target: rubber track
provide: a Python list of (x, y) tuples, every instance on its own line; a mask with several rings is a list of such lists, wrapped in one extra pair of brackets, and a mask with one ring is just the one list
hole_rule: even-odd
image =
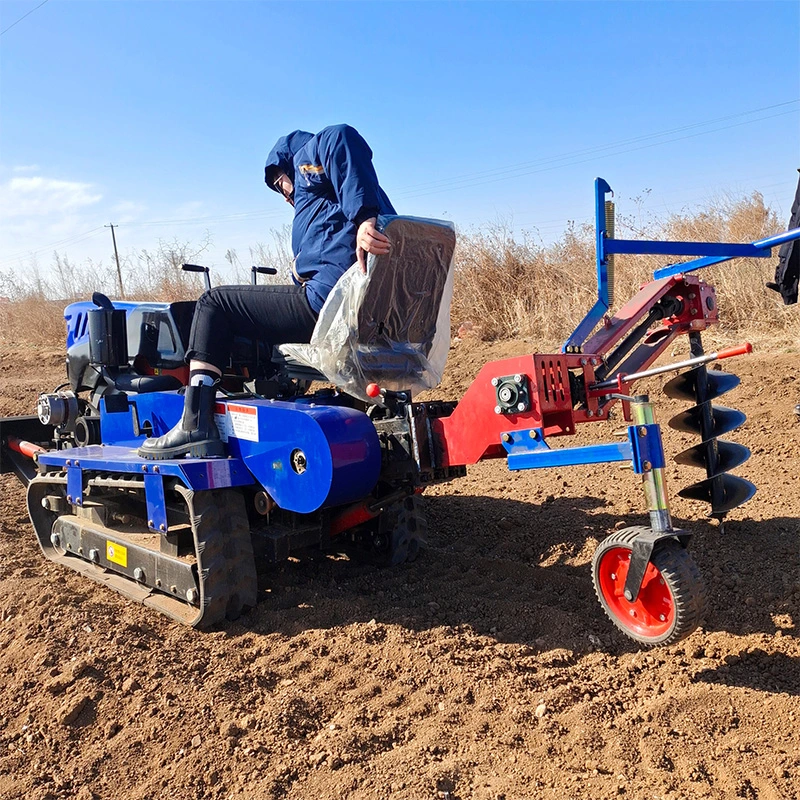
[(386, 539), (385, 547), (378, 549), (371, 545), (365, 546), (357, 544), (345, 550), (354, 560), (381, 568), (394, 567), (416, 560), (427, 545), (427, 521), (424, 514), (422, 500), (416, 495), (411, 495), (385, 508), (379, 517), (369, 523), (368, 526), (377, 526)]
[(706, 607), (706, 589), (702, 574), (688, 551), (675, 541), (668, 540), (658, 543), (650, 560), (661, 574), (671, 591), (675, 608), (675, 623), (671, 631), (663, 638), (642, 637), (623, 626), (607, 607), (601, 594), (597, 577), (599, 556), (611, 547), (619, 545), (632, 545), (635, 538), (642, 533), (650, 533), (650, 528), (643, 526), (633, 526), (611, 534), (597, 547), (592, 565), (592, 578), (596, 595), (607, 616), (625, 635), (648, 647), (671, 645), (687, 637), (701, 624)]
[(179, 489), (180, 493), (184, 494), (190, 514), (197, 560), (202, 614), (194, 626), (205, 628), (224, 621), (237, 619), (244, 610), (255, 606), (257, 598), (257, 578), (251, 537), (243, 497), (239, 492), (231, 489), (211, 490), (196, 493)]
[(422, 508), (422, 503), (418, 495), (411, 495), (403, 500), (400, 506), (396, 524), (392, 536), (394, 545), (391, 565), (395, 566), (403, 563), (415, 561), (427, 544), (427, 521)]
[[(182, 497), (190, 516), (197, 567), (197, 586), (200, 593), (199, 608), (171, 595), (157, 591), (126, 576), (73, 555), (60, 555), (50, 542), (50, 532), (57, 515), (42, 508), (40, 500), (48, 491), (65, 496), (66, 477), (58, 476), (37, 476), (28, 488), (28, 509), (40, 546), (45, 557), (103, 585), (134, 601), (160, 612), (182, 624), (202, 628), (237, 618), (245, 609), (255, 606), (257, 597), (257, 579), (251, 538), (243, 496), (235, 489), (221, 489), (195, 493), (181, 486), (175, 488)], [(116, 535), (115, 531), (107, 529), (109, 535)]]

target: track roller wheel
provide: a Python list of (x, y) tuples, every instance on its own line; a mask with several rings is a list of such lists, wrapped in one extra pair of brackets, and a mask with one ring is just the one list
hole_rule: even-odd
[(672, 644), (689, 636), (699, 626), (705, 607), (706, 589), (700, 573), (690, 553), (675, 539), (666, 539), (657, 543), (647, 567), (638, 597), (631, 603), (623, 595), (634, 541), (638, 535), (649, 532), (649, 527), (635, 526), (611, 534), (598, 547), (593, 557), (592, 575), (595, 592), (607, 616), (628, 637), (648, 647)]

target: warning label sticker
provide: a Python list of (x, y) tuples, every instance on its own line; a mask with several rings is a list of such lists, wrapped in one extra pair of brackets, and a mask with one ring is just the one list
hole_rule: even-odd
[(259, 441), (258, 434), (258, 415), (256, 407), (232, 403), (227, 403), (227, 413), (223, 413), (226, 407), (221, 404), (217, 404), (215, 410), (215, 420), (222, 439), (227, 442), (230, 437), (242, 439), (254, 442)]
[(228, 460), (212, 460), (209, 464), (210, 469), (208, 470), (209, 484), (210, 488), (226, 487), (232, 485), (232, 480), (230, 464)]
[(106, 544), (106, 556), (108, 561), (119, 565), (123, 567), (127, 567), (127, 548), (122, 545), (108, 541)]

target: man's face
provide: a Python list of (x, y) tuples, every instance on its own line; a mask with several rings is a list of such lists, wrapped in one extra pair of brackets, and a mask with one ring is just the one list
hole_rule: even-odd
[(273, 182), (273, 186), (284, 198), (290, 205), (294, 206), (294, 188), (291, 179), (284, 173), (279, 173)]

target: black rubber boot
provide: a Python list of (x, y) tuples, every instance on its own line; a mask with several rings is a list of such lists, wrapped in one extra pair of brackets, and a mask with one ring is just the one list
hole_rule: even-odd
[(185, 395), (183, 416), (178, 424), (161, 437), (147, 439), (138, 450), (138, 455), (143, 458), (153, 460), (162, 460), (178, 458), (187, 455), (198, 458), (225, 457), (225, 444), (221, 441), (214, 417), (216, 387), (211, 385), (188, 386)]

